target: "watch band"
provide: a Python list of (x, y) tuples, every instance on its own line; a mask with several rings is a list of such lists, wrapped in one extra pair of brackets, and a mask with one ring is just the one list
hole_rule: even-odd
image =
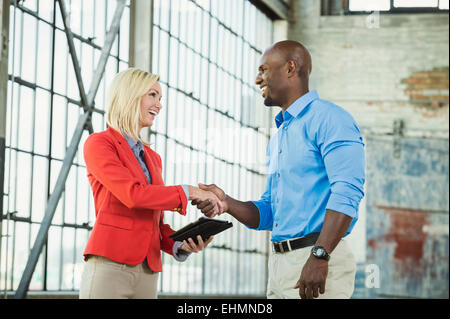
[(329, 262), (330, 256), (325, 249), (321, 246), (313, 246), (311, 250), (311, 252), (313, 255), (315, 257), (319, 259), (323, 259)]

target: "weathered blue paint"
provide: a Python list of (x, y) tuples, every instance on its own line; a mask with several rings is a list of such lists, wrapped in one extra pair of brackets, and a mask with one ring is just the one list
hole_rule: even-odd
[(401, 158), (393, 158), (393, 138), (386, 136), (374, 137), (366, 137), (367, 178), (366, 203), (367, 264), (377, 264), (380, 269), (380, 289), (373, 288), (363, 292), (365, 296), (388, 297), (449, 298), (449, 233), (448, 229), (449, 219), (449, 177), (448, 140), (426, 139), (401, 139)]

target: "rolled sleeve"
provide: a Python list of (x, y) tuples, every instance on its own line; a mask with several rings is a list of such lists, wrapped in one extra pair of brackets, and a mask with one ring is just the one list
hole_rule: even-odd
[(258, 209), (260, 217), (260, 222), (257, 228), (253, 228), (246, 226), (248, 228), (256, 230), (272, 230), (273, 226), (273, 217), (271, 203), (271, 179), (270, 174), (267, 179), (266, 184), (265, 191), (261, 197), (259, 201), (251, 201)]
[(353, 200), (348, 197), (344, 196), (334, 193), (332, 193), (328, 201), (326, 208), (327, 209), (339, 212), (344, 214), (347, 215), (353, 219), (358, 217), (358, 210), (359, 202), (357, 202)]
[(258, 226), (259, 227), (253, 228), (246, 226), (248, 228), (256, 230), (272, 230), (273, 224), (273, 219), (271, 207), (271, 203), (265, 200), (261, 200), (257, 201), (251, 201), (258, 209), (260, 216), (260, 222)]
[(350, 114), (338, 108), (331, 114), (327, 114), (326, 119), (319, 129), (320, 136), (318, 144), (321, 152), (331, 189), (331, 193), (326, 208), (332, 210), (342, 213), (351, 217), (357, 220), (359, 203), (364, 195), (363, 187), (365, 180), (365, 160), (364, 143), (359, 129), (356, 123)]
[(331, 186), (331, 194), (326, 208), (332, 210), (348, 215), (354, 219), (358, 217), (358, 210), (359, 204), (364, 195), (363, 187), (365, 179), (365, 175), (364, 171), (365, 163), (363, 144), (358, 142), (347, 142), (335, 143), (333, 149), (328, 152), (324, 160), (327, 173)]

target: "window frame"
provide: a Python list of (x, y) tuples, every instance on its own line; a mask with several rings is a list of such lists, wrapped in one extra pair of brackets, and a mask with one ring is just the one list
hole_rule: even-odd
[[(375, 12), (382, 14), (416, 14), (439, 13), (449, 13), (449, 9), (439, 9), (439, 0), (436, 7), (394, 7), (394, 0), (390, 0), (390, 10), (382, 10), (354, 11), (350, 10), (350, 1), (352, 0), (348, 0), (344, 2), (342, 15), (366, 15)], [(322, 11), (321, 16), (329, 16), (338, 15), (341, 13), (332, 13), (329, 11), (324, 13), (325, 8), (324, 7), (324, 1), (333, 1), (331, 0), (322, 0)]]

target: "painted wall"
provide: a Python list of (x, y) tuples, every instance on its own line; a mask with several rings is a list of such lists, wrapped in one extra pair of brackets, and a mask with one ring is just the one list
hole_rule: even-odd
[[(360, 264), (360, 272), (364, 272), (374, 265), (379, 268), (379, 288), (365, 290), (361, 297), (448, 297), (448, 233), (449, 199), (448, 193), (449, 83), (449, 14), (373, 14), (346, 16), (321, 16), (320, 1), (308, 0), (291, 0), (288, 38), (299, 41), (305, 45), (311, 53), (313, 61), (310, 89), (317, 89), (321, 97), (342, 106), (352, 114), (362, 130), (366, 145), (366, 195), (360, 207), (360, 219), (349, 239)], [(364, 280), (359, 280), (359, 288), (364, 288)]]
[(378, 266), (380, 273), (380, 288), (370, 292), (382, 297), (448, 298), (449, 284), (449, 269), (448, 265), (449, 247), (449, 214), (448, 210), (449, 204), (448, 194), (449, 190), (448, 140), (403, 138), (400, 143), (400, 157), (394, 157), (394, 137), (371, 136), (367, 138), (367, 203), (366, 207), (367, 265), (374, 264)]

